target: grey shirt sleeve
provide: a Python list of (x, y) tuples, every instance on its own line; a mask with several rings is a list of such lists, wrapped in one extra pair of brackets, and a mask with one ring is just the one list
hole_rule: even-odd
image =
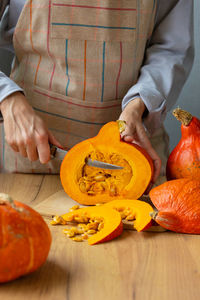
[(7, 5), (9, 4), (9, 0), (1, 0), (0, 5), (0, 19), (1, 19)]
[(144, 125), (151, 135), (163, 124), (166, 114), (175, 103), (192, 67), (194, 55), (193, 36), (193, 0), (187, 1), (189, 0), (159, 0), (156, 21), (153, 33), (146, 49), (145, 59), (142, 67), (140, 71), (140, 75), (136, 84), (129, 89), (122, 102), (122, 110), (131, 101), (133, 100), (136, 95), (140, 95), (141, 98), (146, 106), (148, 113), (144, 120)]
[[(8, 50), (13, 51), (12, 41), (12, 37), (14, 28), (7, 30), (8, 26), (9, 6), (9, 1), (7, 0), (3, 0), (0, 4), (0, 48)], [(19, 91), (23, 91), (17, 84), (2, 72), (0, 70), (0, 102), (2, 101), (8, 96), (15, 92)]]

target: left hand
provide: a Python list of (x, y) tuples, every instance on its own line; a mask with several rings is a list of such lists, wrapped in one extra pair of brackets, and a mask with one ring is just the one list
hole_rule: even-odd
[(119, 117), (119, 120), (122, 120), (126, 122), (126, 127), (124, 131), (122, 132), (121, 137), (124, 141), (129, 142), (133, 142), (145, 149), (152, 159), (153, 160), (154, 168), (154, 173), (151, 184), (152, 185), (154, 184), (160, 173), (161, 165), (161, 160), (160, 158), (152, 146), (150, 141), (147, 135), (144, 127), (142, 121), (142, 116), (144, 112), (146, 107), (142, 100), (138, 97), (133, 100), (127, 104), (127, 105)]

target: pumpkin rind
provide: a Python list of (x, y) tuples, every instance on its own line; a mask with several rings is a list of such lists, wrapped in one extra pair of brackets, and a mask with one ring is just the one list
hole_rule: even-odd
[(182, 122), (181, 129), (181, 133), (182, 135), (180, 140), (176, 147), (171, 152), (168, 159), (166, 169), (166, 175), (168, 180), (176, 179), (181, 178), (187, 178), (200, 179), (200, 120), (195, 117), (191, 116), (188, 112), (178, 109), (174, 111), (175, 116)]
[(102, 206), (98, 207), (91, 207), (81, 208), (74, 211), (72, 211), (61, 216), (65, 221), (66, 221), (70, 220), (72, 216), (75, 217), (88, 216), (89, 218), (96, 217), (102, 217), (104, 220), (104, 227), (98, 232), (92, 236), (88, 238), (88, 242), (90, 245), (94, 245), (100, 243), (108, 241), (113, 239), (121, 234), (123, 230), (123, 226), (120, 214), (116, 211), (110, 208), (105, 208)]
[(159, 224), (165, 228), (176, 232), (200, 234), (200, 180), (196, 180), (188, 178), (184, 178), (180, 179), (177, 179), (166, 182), (152, 189), (149, 194), (152, 201), (158, 211), (155, 215), (154, 220)]
[(26, 205), (16, 201), (13, 202), (14, 206), (13, 208), (9, 203), (3, 203), (0, 199), (0, 282), (5, 282), (13, 280), (21, 276), (32, 272), (39, 268), (46, 260), (48, 255), (51, 243), (51, 234), (47, 225), (38, 212)]
[[(68, 151), (61, 165), (60, 176), (62, 185), (66, 193), (74, 200), (81, 204), (92, 205), (99, 203), (105, 203), (117, 199), (129, 198), (130, 199), (137, 199), (144, 193), (150, 182), (153, 174), (153, 162), (147, 153), (137, 145), (131, 143), (127, 143), (121, 140), (117, 122), (110, 122), (103, 126), (97, 136), (86, 140), (76, 145)], [(123, 170), (104, 170), (87, 166), (85, 161), (89, 155), (92, 159), (96, 159), (111, 163), (112, 163), (124, 166)], [(94, 190), (87, 190), (86, 183), (81, 190), (82, 178), (87, 183), (91, 172), (105, 176), (106, 187), (101, 187), (101, 183), (93, 184), (92, 189)], [(113, 189), (113, 193), (109, 192)], [(85, 187), (85, 193), (83, 191)]]

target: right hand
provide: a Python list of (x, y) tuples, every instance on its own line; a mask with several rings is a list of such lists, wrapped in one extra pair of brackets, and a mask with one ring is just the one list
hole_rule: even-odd
[(4, 122), (5, 139), (10, 146), (13, 150), (20, 153), (23, 157), (27, 157), (31, 161), (35, 161), (39, 159), (42, 164), (47, 163), (50, 159), (50, 149), (49, 142), (59, 147), (63, 147), (50, 132), (47, 128), (43, 120), (38, 116), (30, 105), (27, 101), (24, 95), (20, 92), (15, 92), (3, 100), (0, 106), (0, 109), (3, 116)]
[(128, 142), (132, 142), (137, 144), (146, 150), (148, 154), (149, 154), (153, 161), (154, 167), (154, 172), (152, 180), (148, 190), (145, 192), (148, 192), (153, 184), (154, 184), (160, 173), (161, 165), (161, 160), (160, 158), (152, 146), (150, 141), (144, 128), (142, 121), (142, 116), (145, 109), (145, 106), (142, 100), (138, 97), (133, 100), (127, 104), (127, 105), (119, 117), (119, 120), (122, 120), (126, 122), (126, 127), (124, 131), (122, 132), (121, 137), (124, 141)]

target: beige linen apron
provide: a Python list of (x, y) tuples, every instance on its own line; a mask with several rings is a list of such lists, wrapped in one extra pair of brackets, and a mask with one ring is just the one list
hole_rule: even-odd
[[(27, 0), (17, 24), (13, 39), (16, 56), (11, 78), (24, 89), (26, 97), (35, 110), (45, 121), (49, 129), (61, 143), (64, 147), (69, 148), (83, 140), (96, 135), (103, 124), (112, 120), (118, 119), (121, 111), (121, 100), (131, 86), (136, 82), (143, 59), (146, 43), (153, 28), (156, 6), (155, 0), (84, 0), (80, 1), (70, 0)], [(2, 135), (1, 152), (1, 169), (8, 172), (43, 173), (59, 173), (60, 164), (59, 160), (54, 160), (43, 166), (38, 162), (32, 162), (16, 153), (7, 145), (3, 137), (3, 126), (0, 131)], [(158, 136), (163, 136), (163, 129)], [(163, 140), (159, 141), (163, 146)]]

